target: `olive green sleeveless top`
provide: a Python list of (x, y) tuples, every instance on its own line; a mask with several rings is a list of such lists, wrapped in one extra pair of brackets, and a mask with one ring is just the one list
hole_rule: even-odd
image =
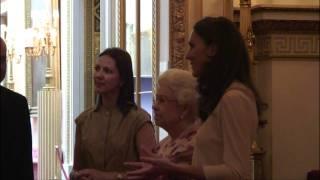
[(122, 172), (128, 169), (122, 164), (127, 161), (139, 161), (139, 156), (138, 149), (136, 145), (136, 137), (139, 130), (145, 123), (151, 123), (149, 114), (140, 108), (132, 108), (125, 118), (118, 108), (110, 109), (107, 110), (100, 107), (92, 108), (85, 111), (75, 120), (77, 126), (76, 131), (77, 144), (80, 156), (79, 169), (90, 168), (105, 171), (113, 171)]

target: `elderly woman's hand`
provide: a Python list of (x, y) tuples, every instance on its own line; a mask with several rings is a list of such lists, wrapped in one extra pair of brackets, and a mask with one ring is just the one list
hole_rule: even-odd
[(136, 169), (128, 172), (127, 171), (126, 178), (131, 180), (140, 179), (155, 179), (159, 174), (153, 165), (149, 163), (141, 162), (125, 162), (124, 164), (129, 167)]
[(170, 160), (171, 159), (163, 158), (146, 157), (142, 157), (141, 160), (143, 162), (152, 164), (155, 168), (162, 172), (169, 172), (175, 167), (175, 163)]
[(174, 164), (168, 159), (164, 158), (154, 157), (141, 157), (141, 162), (126, 162), (125, 165), (137, 169), (132, 171), (127, 172), (127, 179), (155, 179), (155, 177), (157, 177), (161, 175), (167, 175), (172, 169)]
[(116, 179), (115, 174), (116, 173), (111, 173), (99, 171), (94, 169), (84, 169), (79, 171), (78, 170), (78, 174), (77, 172), (79, 179), (80, 180), (109, 180)]

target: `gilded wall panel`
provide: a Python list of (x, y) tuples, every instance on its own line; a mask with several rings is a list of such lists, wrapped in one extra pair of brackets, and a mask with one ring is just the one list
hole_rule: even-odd
[(187, 69), (187, 63), (184, 57), (185, 57), (187, 41), (187, 27), (188, 29), (187, 22), (187, 9), (188, 1), (186, 0), (171, 0), (169, 5), (170, 11), (169, 19), (170, 35), (170, 40), (169, 54), (170, 52), (169, 68), (172, 68)]
[(93, 69), (95, 60), (99, 52), (100, 42), (99, 43), (100, 35), (100, 0), (86, 0), (85, 3), (85, 46), (85, 57), (84, 61), (85, 67), (85, 108), (91, 107), (94, 103), (94, 96), (93, 75)]

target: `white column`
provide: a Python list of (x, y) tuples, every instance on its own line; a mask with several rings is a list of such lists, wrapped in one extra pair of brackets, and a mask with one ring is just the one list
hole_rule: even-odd
[(55, 150), (55, 146), (61, 146), (61, 117), (62, 119), (61, 112), (62, 108), (61, 107), (61, 94), (60, 90), (54, 89), (42, 89), (37, 94), (38, 99), (39, 115), (39, 143), (38, 141), (39, 149), (38, 172), (38, 180), (53, 179), (61, 179), (61, 171), (60, 166)]
[(109, 47), (117, 46), (116, 41), (116, 36), (114, 32), (116, 32), (117, 25), (116, 20), (117, 16), (116, 11), (116, 0), (106, 0), (108, 1), (102, 0), (104, 1), (100, 1), (100, 30), (101, 28), (100, 35), (100, 52)]
[(62, 105), (63, 109), (62, 118), (62, 149), (64, 156), (64, 167), (67, 173), (72, 169), (73, 162), (75, 125), (74, 120), (84, 109), (84, 66), (83, 62), (84, 42), (83, 38), (84, 30), (84, 21), (83, 17), (84, 9), (84, 0), (74, 0), (70, 1), (61, 1), (61, 65), (61, 77), (62, 99)]

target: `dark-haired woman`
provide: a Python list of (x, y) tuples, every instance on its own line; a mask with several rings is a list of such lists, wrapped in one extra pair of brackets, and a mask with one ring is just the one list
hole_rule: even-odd
[(76, 140), (74, 154), (74, 164), (72, 173), (70, 175), (72, 179), (120, 179), (124, 178), (124, 172), (127, 170), (123, 163), (126, 161), (139, 161), (140, 157), (145, 155), (145, 150), (150, 150), (155, 147), (156, 143), (153, 126), (148, 113), (136, 105), (134, 101), (134, 84), (131, 57), (126, 51), (118, 48), (109, 48), (102, 52), (99, 56), (95, 66), (94, 79), (95, 90), (99, 97), (96, 106), (85, 111), (78, 116), (76, 120)]
[[(250, 75), (249, 58), (245, 44), (239, 31), (231, 21), (223, 17), (206, 17), (196, 23), (189, 41), (190, 49), (186, 56), (190, 61), (192, 68), (193, 74), (198, 80), (198, 91), (200, 95), (199, 102), (199, 115), (202, 120), (202, 124), (197, 133), (192, 161), (192, 165), (180, 165), (163, 159), (149, 158), (142, 158), (143, 161), (151, 163), (161, 172), (167, 171), (172, 173), (183, 174), (196, 179), (207, 179), (211, 180), (228, 179), (232, 180), (243, 179), (251, 179), (252, 169), (250, 159), (252, 141), (254, 140), (258, 123), (258, 110), (261, 104), (252, 82)], [(128, 177), (138, 177), (146, 172), (142, 169), (134, 171), (128, 173)]]

